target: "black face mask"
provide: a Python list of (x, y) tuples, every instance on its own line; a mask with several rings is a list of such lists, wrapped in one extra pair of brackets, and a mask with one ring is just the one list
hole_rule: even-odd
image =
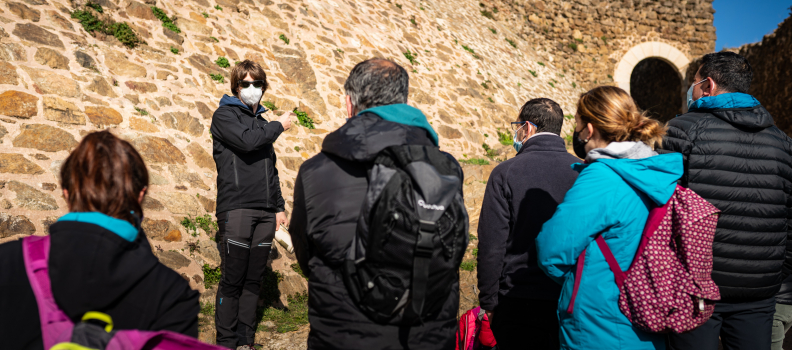
[(579, 135), (580, 135), (580, 131), (575, 130), (573, 134), (572, 142), (573, 150), (574, 151), (576, 156), (584, 160), (587, 154), (585, 150), (585, 146), (588, 142), (588, 140), (586, 141), (580, 140)]

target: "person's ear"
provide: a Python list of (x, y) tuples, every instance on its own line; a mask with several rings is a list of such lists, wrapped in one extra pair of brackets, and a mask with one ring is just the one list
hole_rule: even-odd
[[(142, 200), (143, 201), (147, 191), (147, 187), (144, 187), (139, 194), (138, 200), (139, 204), (143, 205), (142, 204)], [(64, 191), (65, 193), (65, 190)]]
[(346, 107), (348, 118), (353, 118), (354, 116), (354, 107), (352, 103), (351, 97), (350, 95), (346, 95), (345, 100)]
[(707, 83), (707, 87), (706, 89), (702, 89), (702, 97), (705, 96), (715, 96), (717, 93), (717, 85), (714, 80), (710, 77), (708, 77), (707, 80), (706, 85)]
[(63, 190), (63, 197), (68, 203), (68, 190), (64, 189)]
[(590, 140), (595, 137), (594, 136), (595, 128), (594, 128), (592, 123), (587, 123), (586, 129), (588, 130), (588, 137), (585, 138), (589, 140)]
[(529, 138), (535, 134), (536, 134), (536, 127), (529, 123), (526, 123), (526, 129), (524, 132), (524, 136), (522, 142), (524, 142), (528, 140)]

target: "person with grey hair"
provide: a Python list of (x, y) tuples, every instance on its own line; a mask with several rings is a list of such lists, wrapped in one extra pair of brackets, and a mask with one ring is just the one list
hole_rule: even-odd
[(421, 111), (406, 104), (409, 89), (408, 74), (402, 67), (392, 61), (384, 59), (370, 59), (355, 65), (345, 84), (348, 121), (324, 139), (321, 153), (304, 162), (300, 168), (295, 183), (293, 210), (290, 225), (290, 233), (300, 267), (308, 278), (310, 331), (307, 349), (454, 349), (457, 326), (458, 292), (458, 269), (454, 271), (456, 284), (450, 285), (452, 292), (442, 296), (444, 300), (434, 314), (417, 326), (385, 324), (372, 321), (351, 296), (343, 280), (343, 268), (348, 248), (356, 234), (358, 220), (368, 187), (367, 173), (382, 150), (392, 146), (419, 145), (436, 148), (439, 138)]

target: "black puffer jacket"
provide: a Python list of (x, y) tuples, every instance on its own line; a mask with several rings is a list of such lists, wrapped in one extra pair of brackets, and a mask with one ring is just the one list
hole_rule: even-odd
[(261, 107), (255, 114), (236, 97), (224, 95), (220, 102), (220, 106), (214, 113), (210, 130), (213, 138), (213, 155), (217, 169), (217, 203), (216, 214), (235, 209), (268, 209), (278, 212), (284, 212), (285, 203), (282, 197), (278, 173), (275, 164), (277, 159), (274, 151), (273, 144), (284, 130), (280, 122), (269, 122), (260, 116), (267, 110)]
[(792, 140), (774, 125), (772, 117), (761, 105), (747, 108), (699, 109), (672, 119), (668, 124), (668, 133), (663, 142), (663, 149), (683, 153), (685, 169), (682, 185), (693, 190), (721, 210), (713, 246), (714, 261), (712, 277), (720, 289), (722, 300), (735, 302), (765, 299), (773, 296), (778, 292), (782, 282), (792, 270), (792, 242), (789, 238), (792, 201)]
[(290, 232), (300, 266), (309, 277), (309, 316), (311, 327), (307, 349), (453, 349), (456, 329), (456, 316), (459, 299), (457, 282), (437, 318), (433, 320), (427, 320), (423, 326), (404, 328), (373, 323), (357, 308), (348, 293), (341, 276), (341, 266), (356, 230), (358, 217), (368, 185), (367, 172), (377, 153), (386, 147), (398, 145), (434, 145), (424, 129), (387, 121), (372, 113), (365, 113), (350, 120), (342, 127), (328, 135), (324, 140), (322, 152), (308, 160), (301, 166), (295, 183), (294, 206), (290, 226)]
[[(71, 221), (59, 221), (49, 227), (51, 239), (50, 245), (49, 272), (53, 294), (57, 304), (73, 322), (78, 323), (87, 311), (99, 311), (111, 316), (117, 329), (167, 330), (185, 334), (194, 337), (198, 336), (199, 293), (189, 287), (188, 283), (178, 274), (158, 261), (142, 230), (133, 242), (129, 242), (107, 228), (91, 223)], [(0, 245), (0, 342), (0, 349), (43, 349), (42, 338), (37, 303), (25, 271), (21, 241), (13, 241)]]

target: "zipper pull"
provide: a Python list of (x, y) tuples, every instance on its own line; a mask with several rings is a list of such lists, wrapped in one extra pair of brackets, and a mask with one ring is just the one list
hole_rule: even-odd
[(704, 312), (705, 310), (705, 306), (704, 299), (699, 298), (699, 311)]

